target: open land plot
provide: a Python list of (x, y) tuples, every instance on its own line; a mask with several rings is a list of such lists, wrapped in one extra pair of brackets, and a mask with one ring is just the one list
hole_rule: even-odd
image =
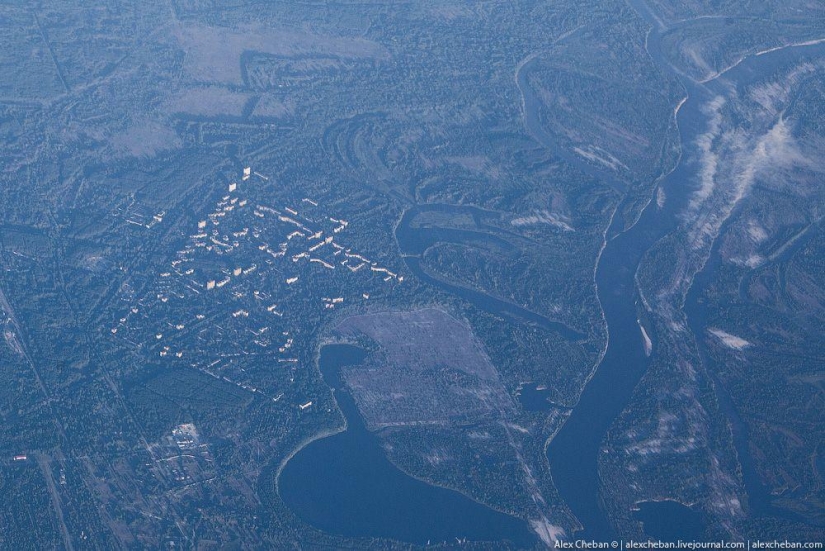
[(344, 336), (368, 338), (381, 348), (366, 365), (345, 369), (344, 377), (369, 425), (374, 428), (383, 426), (430, 423), (466, 422), (486, 416), (496, 416), (513, 411), (514, 406), (489, 358), (467, 325), (438, 309), (427, 309), (408, 312), (389, 312), (348, 317), (337, 326), (337, 331)]

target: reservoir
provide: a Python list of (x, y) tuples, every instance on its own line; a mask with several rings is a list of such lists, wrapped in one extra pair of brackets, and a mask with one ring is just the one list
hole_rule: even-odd
[(352, 398), (343, 385), (341, 370), (342, 366), (360, 364), (367, 353), (354, 345), (325, 345), (321, 350), (319, 364), (325, 382), (334, 390), (335, 398), (348, 423), (345, 431), (313, 442), (294, 456), (285, 466), (279, 478), (279, 493), (285, 504), (306, 522), (328, 533), (356, 537), (382, 537), (422, 545), (462, 539), (477, 541), (507, 541), (520, 548), (533, 546), (536, 540), (524, 521), (489, 508), (455, 491), (433, 486), (405, 474), (389, 462), (377, 438), (367, 430)]

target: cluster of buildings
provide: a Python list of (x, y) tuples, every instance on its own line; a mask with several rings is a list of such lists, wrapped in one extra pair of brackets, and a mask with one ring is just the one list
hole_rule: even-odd
[[(369, 300), (370, 292), (351, 292), (352, 274), (363, 275), (365, 284), (375, 287), (375, 277), (386, 283), (402, 282), (404, 277), (338, 241), (350, 226), (348, 221), (326, 214), (318, 202), (306, 196), (294, 205), (274, 205), (255, 199), (254, 186), (269, 179), (248, 167), (244, 169), (240, 182), (231, 182), (216, 201), (212, 210), (197, 220), (183, 247), (156, 273), (141, 299), (130, 294), (128, 299), (132, 304), (110, 329), (113, 336), (162, 361), (174, 360), (247, 390), (277, 400), (282, 397), (271, 371), (279, 365), (294, 370), (299, 362), (295, 349), (300, 321), (313, 301), (317, 301), (319, 314), (343, 305), (346, 300)], [(337, 286), (337, 294), (327, 294)]]

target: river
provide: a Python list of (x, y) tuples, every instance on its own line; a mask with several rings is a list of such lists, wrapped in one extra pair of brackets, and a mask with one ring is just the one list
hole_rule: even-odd
[[(629, 403), (631, 394), (650, 364), (637, 320), (637, 292), (634, 277), (645, 252), (677, 226), (696, 179), (696, 167), (685, 161), (708, 122), (702, 107), (714, 94), (723, 93), (726, 86), (715, 81), (702, 86), (679, 75), (689, 96), (676, 114), (684, 154), (678, 166), (660, 184), (668, 199), (662, 208), (652, 201), (634, 226), (622, 232), (612, 227), (597, 266), (595, 279), (609, 334), (605, 355), (568, 419), (547, 449), (553, 480), (561, 496), (584, 528), (576, 537), (610, 540), (616, 535), (600, 500), (601, 482), (598, 470), (599, 450), (611, 425)], [(509, 540), (524, 546), (534, 541), (525, 535), (523, 523), (476, 503), (459, 494), (409, 478), (389, 464), (375, 437), (366, 430), (351, 397), (342, 387), (329, 359), (330, 349), (322, 349), (322, 369), (348, 422), (346, 432), (314, 442), (288, 462), (280, 478), (280, 496), (297, 514), (318, 528), (343, 535), (386, 537), (417, 543), (465, 536), (474, 539)], [(437, 278), (420, 267), (420, 255), (436, 242), (474, 243), (485, 236), (481, 230), (411, 228), (410, 220), (423, 209), (437, 209), (458, 214), (472, 214), (481, 228), (480, 212), (472, 207), (439, 205), (412, 207), (400, 222), (395, 235), (408, 266), (420, 279), (491, 312), (547, 327), (571, 339), (581, 339), (584, 335), (547, 317), (496, 297)], [(757, 78), (810, 53), (825, 55), (825, 44), (783, 49), (748, 58), (725, 73), (725, 81), (740, 84)], [(738, 428), (735, 438), (752, 510), (762, 514), (774, 511), (749, 459), (746, 432), (732, 410), (727, 411)], [(668, 501), (661, 505), (649, 501), (639, 515), (660, 526), (689, 526), (692, 533), (701, 532), (695, 512)], [(540, 125), (538, 99), (528, 91), (524, 96), (525, 127), (538, 141), (555, 152), (562, 151)], [(567, 154), (558, 154), (615, 189), (624, 187), (603, 171)], [(660, 33), (653, 31), (648, 40), (648, 52), (661, 69), (673, 71), (660, 52)], [(694, 307), (688, 313), (692, 327), (701, 327), (700, 312)], [(517, 81), (523, 90), (530, 90), (525, 73), (518, 73)], [(638, 1), (630, 2), (644, 15), (647, 8)], [(530, 70), (529, 61), (519, 71)]]
[[(680, 78), (689, 96), (676, 114), (684, 154), (678, 166), (660, 184), (668, 197), (663, 209), (652, 201), (633, 227), (622, 233), (608, 232), (613, 237), (607, 241), (596, 271), (596, 282), (609, 333), (607, 350), (593, 377), (585, 388), (569, 419), (547, 448), (554, 482), (564, 500), (584, 527), (578, 537), (610, 540), (617, 536), (608, 519), (601, 501), (601, 481), (597, 467), (600, 447), (610, 426), (628, 404), (632, 393), (649, 365), (637, 319), (637, 293), (634, 277), (644, 253), (660, 239), (676, 228), (697, 180), (696, 167), (689, 162), (699, 134), (705, 131), (709, 120), (701, 107), (713, 96), (726, 93), (730, 84), (742, 85), (770, 75), (777, 69), (797, 61), (807, 55), (825, 55), (825, 44), (790, 47), (747, 58), (724, 74), (724, 82), (713, 82), (702, 85)], [(722, 403), (737, 430), (735, 444), (743, 469), (744, 480), (751, 510), (758, 514), (776, 512), (752, 465), (745, 429), (736, 419), (731, 404)], [(645, 506), (647, 515), (658, 516), (659, 524), (668, 524), (663, 518), (669, 515), (671, 523), (688, 525), (694, 522), (692, 510), (664, 504), (657, 514), (650, 511), (660, 505), (650, 502)], [(648, 52), (660, 68), (670, 68), (660, 50), (660, 34), (652, 31), (648, 41)], [(701, 312), (694, 308), (687, 311), (690, 325), (695, 331), (702, 327)], [(640, 12), (646, 13), (642, 2), (634, 1)], [(694, 286), (691, 293), (694, 297), (700, 287)], [(692, 517), (688, 521), (680, 515)]]

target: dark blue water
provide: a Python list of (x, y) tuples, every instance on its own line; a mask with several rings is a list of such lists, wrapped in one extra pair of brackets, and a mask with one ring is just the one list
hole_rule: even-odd
[(651, 501), (638, 504), (639, 509), (633, 513), (634, 518), (642, 522), (644, 531), (649, 536), (654, 539), (665, 542), (692, 541), (703, 541), (705, 522), (701, 513), (674, 501)]
[[(729, 422), (734, 446), (736, 450), (741, 474), (748, 498), (749, 514), (754, 517), (776, 517), (791, 521), (804, 522), (803, 518), (792, 511), (774, 506), (771, 490), (763, 482), (759, 474), (749, 448), (750, 437), (748, 425), (742, 420), (732, 398), (712, 368), (709, 374), (713, 380), (720, 409)], [(694, 335), (701, 335), (707, 326), (707, 306), (700, 300), (704, 291), (711, 283), (721, 261), (717, 244), (714, 248), (708, 261), (702, 271), (697, 274), (693, 286), (687, 296), (684, 308), (690, 328)], [(699, 351), (706, 365), (713, 365), (713, 360), (709, 357), (701, 339), (698, 339)], [(804, 239), (800, 239), (792, 248), (804, 246)]]
[(604, 249), (596, 276), (601, 301), (609, 329), (609, 343), (605, 355), (594, 376), (585, 388), (569, 419), (547, 448), (554, 483), (567, 504), (584, 527), (582, 537), (606, 541), (615, 538), (615, 533), (604, 512), (600, 499), (600, 481), (597, 462), (601, 443), (611, 424), (627, 405), (633, 390), (649, 365), (637, 321), (634, 274), (643, 254), (667, 229), (664, 219), (660, 219), (648, 209), (638, 224), (630, 231), (618, 235)]
[[(321, 370), (349, 424), (346, 432), (312, 443), (286, 464), (278, 488), (285, 503), (309, 523), (331, 533), (354, 536), (385, 537), (421, 544), (464, 537), (476, 540), (508, 540), (521, 547), (536, 542), (523, 522), (485, 507), (457, 493), (431, 486), (406, 476), (388, 462), (375, 437), (366, 430), (353, 401), (340, 382), (340, 366), (361, 362), (363, 350), (337, 346), (322, 349)], [(644, 254), (654, 243), (675, 228), (694, 181), (695, 168), (684, 162), (662, 184), (669, 198), (664, 208), (648, 207), (635, 225), (624, 233), (613, 227), (595, 273), (598, 292), (609, 330), (609, 341), (605, 356), (564, 426), (547, 448), (553, 480), (560, 494), (585, 529), (577, 537), (604, 541), (616, 537), (601, 501), (598, 459), (600, 446), (610, 426), (628, 404), (633, 391), (649, 364), (637, 323), (637, 298), (634, 275)], [(425, 272), (419, 264), (420, 255), (433, 244), (441, 241), (478, 244), (484, 235), (481, 212), (468, 207), (440, 205), (439, 211), (474, 214), (479, 231), (441, 228), (413, 228), (410, 222), (418, 210), (433, 206), (412, 207), (400, 221), (395, 235), (409, 268), (423, 281), (464, 299), (486, 311), (556, 330), (572, 340), (583, 335), (553, 320), (487, 294), (447, 282)], [(677, 503), (643, 503), (636, 515), (652, 538), (689, 540), (704, 530), (704, 520), (698, 513)], [(720, 90), (711, 87), (687, 86), (690, 97), (678, 114), (682, 144), (694, 144), (696, 135), (706, 129), (706, 118), (699, 107)], [(747, 447), (747, 433), (743, 427), (736, 440), (752, 510), (772, 513), (770, 499), (751, 465)], [(802, 56), (790, 49), (750, 59), (726, 76), (732, 81), (741, 82), (775, 70), (778, 65)], [(536, 99), (525, 93), (525, 118), (529, 128), (538, 132)], [(658, 49), (659, 35), (650, 34), (649, 52), (659, 66), (667, 66)], [(540, 407), (540, 400), (528, 389), (521, 402)], [(506, 241), (494, 237), (485, 242), (506, 251)], [(812, 48), (822, 55), (824, 46)]]
[(548, 400), (550, 392), (547, 388), (540, 389), (536, 383), (528, 383), (521, 386), (518, 395), (518, 399), (523, 409), (527, 411), (546, 411), (550, 409), (552, 405)]
[(352, 398), (343, 385), (340, 367), (362, 363), (366, 353), (362, 348), (346, 345), (327, 345), (322, 348), (319, 363), (325, 382), (334, 389), (336, 400), (347, 421), (347, 429), (343, 432), (311, 443), (288, 462), (280, 475), (278, 484), (279, 494), (288, 507), (309, 524), (329, 533), (357, 537), (384, 537), (421, 545), (464, 538), (476, 541), (497, 541), (521, 548), (535, 546), (536, 540), (524, 521), (488, 508), (457, 492), (430, 485), (406, 475), (389, 462), (376, 437), (367, 430)]
[[(636, 225), (621, 234), (611, 228), (607, 235), (614, 235), (605, 247), (596, 272), (598, 292), (609, 330), (609, 341), (606, 353), (594, 376), (585, 388), (569, 419), (547, 448), (553, 480), (562, 497), (584, 527), (579, 537), (608, 541), (616, 537), (615, 527), (609, 522), (602, 502), (598, 464), (599, 448), (610, 426), (628, 404), (632, 393), (648, 366), (636, 318), (637, 295), (634, 276), (644, 253), (659, 239), (675, 229), (688, 197), (695, 184), (695, 166), (685, 159), (661, 184), (667, 193), (668, 201), (662, 210), (651, 204), (643, 213)], [(825, 46), (790, 48), (746, 60), (726, 75), (726, 80), (740, 85), (757, 80), (790, 63), (804, 60), (806, 55), (825, 55)], [(696, 136), (706, 128), (706, 117), (701, 111), (701, 105), (716, 94), (723, 92), (726, 82), (703, 87), (685, 83), (690, 96), (677, 115), (682, 143), (686, 149), (695, 144)], [(744, 427), (739, 426), (740, 432), (735, 441), (743, 472), (751, 510), (756, 511), (773, 511), (770, 499), (751, 464)], [(655, 518), (678, 527), (695, 521), (696, 517), (684, 518), (685, 510), (677, 507), (658, 510)], [(659, 50), (659, 35), (651, 33), (648, 43), (649, 53), (660, 66), (666, 66)]]
[(419, 205), (406, 210), (395, 231), (396, 240), (408, 268), (419, 280), (439, 288), (472, 304), (481, 310), (521, 322), (531, 323), (556, 332), (568, 340), (583, 340), (587, 336), (561, 323), (511, 302), (474, 289), (449, 282), (430, 274), (422, 268), (420, 262), (421, 256), (429, 248), (438, 243), (456, 243), (466, 245), (472, 245), (480, 240), (488, 244), (496, 245), (504, 251), (513, 248), (512, 244), (501, 237), (480, 231), (442, 228), (422, 228), (413, 226), (413, 221), (421, 212), (434, 211), (450, 214), (472, 214), (479, 228), (498, 233), (505, 233), (500, 229), (483, 224), (482, 218), (489, 213), (474, 207), (438, 204), (440, 205)]

